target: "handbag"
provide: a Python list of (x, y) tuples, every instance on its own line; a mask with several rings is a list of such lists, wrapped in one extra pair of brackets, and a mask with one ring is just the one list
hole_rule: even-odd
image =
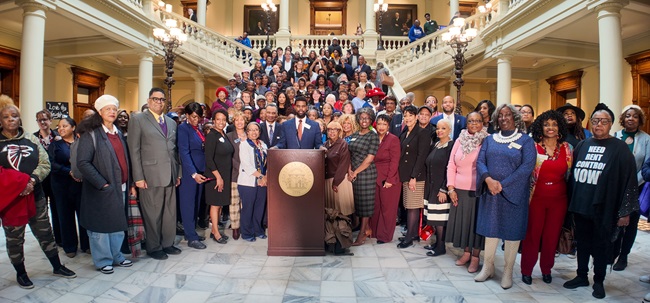
[(639, 196), (640, 210), (640, 214), (646, 217), (650, 216), (650, 182), (645, 182), (642, 190)]
[(433, 227), (429, 225), (425, 225), (420, 231), (420, 238), (424, 241), (428, 241), (428, 240), (434, 232)]
[(557, 251), (562, 254), (569, 254), (573, 251), (574, 235), (573, 227), (569, 228), (565, 227), (563, 227), (561, 232), (560, 237), (557, 248)]

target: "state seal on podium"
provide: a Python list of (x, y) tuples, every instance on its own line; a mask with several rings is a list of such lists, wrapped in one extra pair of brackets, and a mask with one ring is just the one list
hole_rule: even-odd
[(284, 193), (293, 197), (299, 197), (303, 196), (309, 192), (313, 186), (314, 182), (314, 175), (310, 167), (304, 163), (300, 162), (290, 162), (281, 168), (278, 178), (279, 184)]

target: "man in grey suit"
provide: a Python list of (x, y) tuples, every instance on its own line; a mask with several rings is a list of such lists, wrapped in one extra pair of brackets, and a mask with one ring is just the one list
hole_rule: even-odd
[(127, 141), (129, 146), (132, 166), (132, 175), (140, 194), (140, 202), (146, 234), (146, 248), (148, 255), (155, 259), (162, 260), (167, 259), (169, 254), (180, 254), (181, 250), (173, 245), (176, 232), (176, 196), (175, 186), (180, 185), (180, 166), (176, 143), (176, 137), (177, 125), (175, 121), (163, 114), (166, 99), (163, 90), (159, 88), (152, 88), (149, 93), (148, 103), (149, 110), (132, 116), (129, 124)]

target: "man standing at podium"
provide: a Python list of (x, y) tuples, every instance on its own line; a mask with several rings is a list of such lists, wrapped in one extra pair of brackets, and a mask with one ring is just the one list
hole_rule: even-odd
[(283, 137), (281, 128), (279, 123), (276, 122), (278, 115), (278, 109), (276, 103), (271, 103), (265, 107), (266, 111), (265, 121), (260, 124), (261, 131), (260, 138), (269, 148), (277, 145), (279, 140)]
[(307, 101), (304, 96), (301, 96), (296, 98), (294, 108), (296, 112), (296, 117), (286, 121), (281, 125), (283, 132), (280, 139), (274, 148), (283, 149), (320, 149), (323, 143), (319, 123), (310, 120), (305, 116), (308, 108)]

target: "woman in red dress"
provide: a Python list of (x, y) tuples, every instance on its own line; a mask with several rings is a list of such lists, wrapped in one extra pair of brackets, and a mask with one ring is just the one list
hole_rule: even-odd
[(542, 278), (545, 283), (552, 283), (551, 270), (554, 264), (554, 257), (568, 204), (566, 191), (567, 187), (567, 176), (572, 163), (572, 154), (570, 146), (565, 140), (567, 133), (567, 125), (561, 113), (550, 110), (539, 115), (531, 126), (532, 136), (536, 143), (537, 160), (531, 181), (531, 199), (529, 207), (528, 224), (526, 236), (522, 243), (521, 269), (523, 282), (529, 285), (532, 283), (532, 270), (538, 259), (538, 252), (540, 252), (540, 267), (542, 274)]
[(377, 244), (381, 244), (392, 241), (400, 198), (401, 183), (398, 175), (399, 156), (401, 147), (399, 138), (389, 132), (390, 116), (383, 114), (378, 117), (376, 123), (376, 129), (378, 133), (380, 144), (376, 155), (374, 161), (377, 168), (377, 174), (375, 202), (375, 210), (370, 220), (370, 227), (372, 231), (372, 237), (377, 238)]

